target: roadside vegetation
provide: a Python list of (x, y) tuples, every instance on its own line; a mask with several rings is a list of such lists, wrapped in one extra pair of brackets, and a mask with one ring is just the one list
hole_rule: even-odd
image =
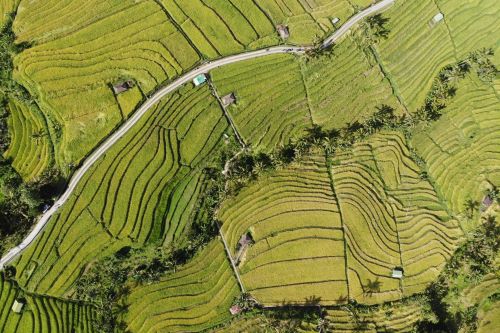
[[(14, 15), (10, 14), (0, 30), (0, 254), (4, 252), (19, 242), (29, 229), (36, 216), (42, 211), (45, 205), (51, 203), (52, 197), (57, 194), (59, 177), (57, 170), (46, 168), (37, 174), (36, 178), (31, 177), (27, 182), (16, 168), (17, 156), (10, 155), (9, 151), (16, 138), (11, 136), (12, 130), (9, 125), (9, 117), (16, 113), (15, 107), (24, 108), (36, 108), (35, 100), (26, 89), (14, 80), (13, 75), (14, 66), (12, 58), (30, 46), (26, 43), (20, 44), (15, 44), (15, 36), (12, 30)], [(34, 153), (30, 158), (36, 161), (37, 157)], [(22, 133), (14, 132), (16, 136)]]

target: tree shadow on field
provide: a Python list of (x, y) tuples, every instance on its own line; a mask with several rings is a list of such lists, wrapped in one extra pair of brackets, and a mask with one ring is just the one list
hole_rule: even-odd
[(382, 285), (382, 282), (378, 280), (380, 279), (378, 277), (373, 281), (370, 279), (367, 280), (367, 284), (363, 286), (364, 294), (369, 297), (373, 296), (374, 293), (379, 293)]

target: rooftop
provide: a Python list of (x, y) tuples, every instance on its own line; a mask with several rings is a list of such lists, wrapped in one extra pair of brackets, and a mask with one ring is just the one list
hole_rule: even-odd
[(394, 268), (392, 272), (392, 276), (393, 278), (397, 278), (399, 279), (403, 278), (403, 269), (398, 267), (396, 268)]
[(229, 93), (231, 94), (226, 95), (221, 98), (221, 101), (224, 107), (228, 106), (236, 102), (236, 95), (235, 97), (234, 93)]
[(279, 24), (281, 25), (277, 25), (276, 28), (278, 33), (282, 39), (286, 39), (290, 36), (288, 28), (286, 25)]
[(232, 315), (236, 315), (240, 313), (241, 313), (242, 309), (241, 307), (237, 305), (233, 305), (229, 310)]
[(16, 313), (20, 313), (21, 312), (24, 305), (24, 302), (16, 299), (13, 304), (12, 307), (12, 311)]
[(443, 21), (444, 15), (440, 12), (434, 16), (432, 20), (435, 23), (440, 22), (442, 19)]
[(193, 80), (193, 84), (196, 86), (198, 86), (206, 82), (207, 80), (207, 78), (205, 74), (198, 74)]
[(119, 83), (114, 85), (113, 88), (114, 93), (117, 94), (124, 92), (128, 90), (134, 86), (134, 84), (132, 80), (126, 80), (128, 81), (121, 82)]

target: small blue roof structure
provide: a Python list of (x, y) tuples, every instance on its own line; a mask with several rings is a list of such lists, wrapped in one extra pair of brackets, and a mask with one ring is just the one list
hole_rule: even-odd
[(206, 82), (207, 80), (207, 78), (205, 74), (200, 74), (193, 79), (193, 84), (196, 86), (198, 86)]

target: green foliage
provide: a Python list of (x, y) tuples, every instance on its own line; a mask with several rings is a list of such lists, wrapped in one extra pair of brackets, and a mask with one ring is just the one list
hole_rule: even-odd
[(457, 250), (447, 265), (437, 281), (430, 286), (427, 292), (431, 306), (438, 319), (436, 323), (425, 321), (420, 324), (420, 332), (426, 332), (434, 330), (472, 332), (476, 332), (478, 304), (453, 306), (455, 302), (460, 302), (460, 294), (466, 287), (477, 285), (488, 273), (497, 273), (495, 261), (498, 255), (500, 247), (500, 227), (494, 216), (486, 216), (478, 229), (471, 233), (463, 244)]
[(167, 272), (173, 272), (175, 269), (175, 264), (173, 260), (174, 255), (172, 251), (158, 246), (151, 246), (139, 249), (134, 249), (129, 247), (125, 247), (116, 252), (113, 256), (107, 257), (94, 263), (79, 279), (76, 284), (76, 298), (95, 305), (97, 309), (98, 319), (95, 323), (95, 328), (100, 331), (107, 332), (112, 332), (124, 325), (118, 319), (125, 309), (121, 305), (120, 300), (129, 293), (129, 285), (132, 283), (150, 283), (157, 280)]
[(493, 50), (489, 49), (481, 49), (483, 50), (474, 51), (469, 54), (467, 58), (452, 65), (448, 65), (441, 70), (437, 78), (435, 79), (431, 89), (426, 98), (424, 107), (417, 110), (416, 117), (418, 120), (429, 121), (434, 121), (440, 118), (442, 111), (446, 106), (450, 99), (455, 96), (457, 90), (456, 85), (457, 81), (464, 78), (467, 73), (473, 68), (481, 79), (484, 81), (490, 82), (495, 78), (498, 71), (495, 66), (488, 57), (493, 56)]

